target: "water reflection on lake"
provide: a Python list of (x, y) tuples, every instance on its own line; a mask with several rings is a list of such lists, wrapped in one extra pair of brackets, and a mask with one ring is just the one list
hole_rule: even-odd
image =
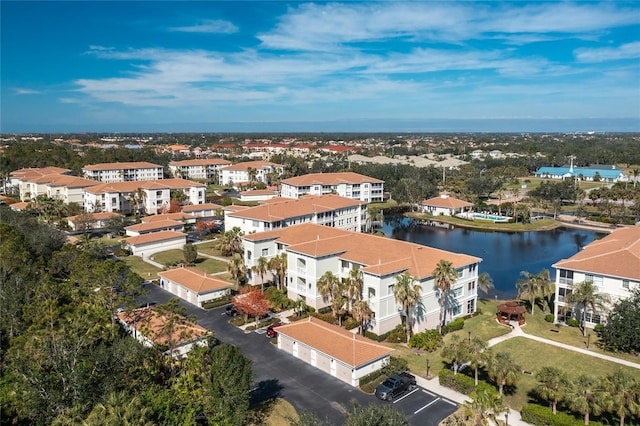
[(525, 270), (535, 274), (545, 268), (549, 270), (553, 280), (555, 272), (551, 265), (576, 253), (593, 240), (604, 235), (591, 231), (567, 228), (560, 228), (549, 231), (511, 233), (473, 230), (464, 228), (452, 228), (446, 224), (441, 227), (422, 224), (415, 220), (399, 216), (386, 217), (382, 231), (388, 236), (397, 239), (416, 243), (449, 251), (469, 254), (484, 259), (480, 265), (480, 272), (488, 272), (493, 279), (496, 288), (492, 295), (496, 294), (500, 297), (513, 297), (516, 293), (515, 282), (521, 278), (520, 272)]

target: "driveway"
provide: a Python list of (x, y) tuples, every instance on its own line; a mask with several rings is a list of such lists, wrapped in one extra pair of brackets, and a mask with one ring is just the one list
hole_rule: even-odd
[[(279, 350), (262, 334), (253, 332), (247, 333), (229, 323), (229, 318), (222, 307), (206, 311), (186, 303), (181, 304), (186, 307), (188, 314), (196, 317), (199, 325), (214, 331), (216, 337), (221, 341), (238, 346), (253, 363), (253, 370), (256, 387), (254, 398), (258, 401), (276, 397), (284, 398), (295, 407), (296, 411), (313, 411), (321, 418), (337, 425), (343, 424), (345, 419), (345, 408), (354, 399), (361, 405), (378, 404), (387, 404), (370, 395), (363, 393), (359, 390)], [(444, 418), (456, 410), (455, 404), (442, 402), (446, 400), (420, 388), (420, 393), (412, 404), (393, 404), (405, 414), (412, 425), (436, 426)], [(154, 285), (146, 284), (149, 294), (143, 297), (142, 302), (150, 302), (165, 303), (174, 296)], [(415, 405), (422, 409), (416, 414)]]

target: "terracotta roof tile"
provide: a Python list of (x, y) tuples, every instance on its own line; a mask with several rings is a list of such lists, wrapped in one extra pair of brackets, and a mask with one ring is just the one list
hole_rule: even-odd
[(384, 181), (352, 172), (343, 172), (341, 173), (316, 173), (303, 175), (283, 180), (282, 183), (293, 186), (308, 186), (313, 184), (334, 185), (345, 183), (351, 184), (372, 183), (383, 183)]
[(114, 163), (103, 163), (83, 166), (83, 170), (90, 170), (94, 171), (109, 170), (132, 169), (162, 168), (163, 166), (147, 162), (116, 162)]
[(181, 321), (174, 322), (174, 328), (171, 334), (164, 330), (165, 326), (169, 320), (169, 317), (158, 312), (152, 307), (146, 307), (133, 310), (129, 312), (121, 312), (117, 314), (119, 319), (130, 326), (133, 327), (150, 340), (159, 345), (170, 345), (169, 336), (175, 339), (173, 345), (179, 345), (200, 338), (209, 334), (208, 330), (201, 326), (190, 322), (185, 319)]
[(202, 204), (199, 204), (189, 205), (182, 207), (182, 212), (188, 213), (192, 212), (196, 212), (206, 210), (218, 210), (224, 208), (222, 207), (224, 206), (213, 203), (206, 203)]
[(313, 317), (309, 317), (308, 320), (302, 320), (281, 326), (277, 329), (279, 334), (286, 336), (312, 348), (351, 367), (357, 367), (367, 364), (391, 354), (393, 349), (377, 343), (367, 338), (358, 335), (346, 330)]
[(193, 187), (206, 187), (205, 184), (183, 179), (160, 179), (162, 180), (144, 181), (129, 181), (125, 182), (103, 183), (87, 188), (85, 191), (96, 194), (116, 192), (131, 192), (135, 191), (139, 188), (148, 189), (155, 189), (159, 190), (164, 189), (183, 189)]
[(146, 244), (154, 242), (166, 241), (181, 238), (186, 242), (186, 234), (180, 232), (172, 231), (161, 231), (157, 232), (148, 233), (143, 235), (127, 238), (123, 240), (126, 244), (135, 245)]
[(569, 258), (559, 261), (553, 267), (588, 272), (622, 278), (627, 278), (640, 281), (640, 226), (618, 228), (610, 234), (589, 244), (581, 251)]
[(248, 162), (243, 162), (228, 166), (223, 169), (228, 170), (245, 171), (249, 168), (258, 169), (266, 169), (272, 167), (284, 167), (283, 165), (266, 161), (252, 161)]
[(160, 272), (157, 274), (172, 281), (199, 294), (207, 293), (216, 290), (231, 288), (234, 284), (209, 276), (205, 273), (193, 268), (178, 268)]
[(175, 213), (169, 213), (154, 215), (146, 216), (141, 218), (141, 221), (145, 223), (149, 223), (169, 220), (174, 221), (180, 221), (180, 222), (184, 219), (195, 219), (195, 216), (182, 212)]
[(472, 203), (452, 197), (446, 197), (438, 196), (422, 201), (421, 205), (430, 206), (444, 208), (448, 208), (452, 209), (470, 207), (474, 205)]
[(311, 215), (315, 213), (328, 212), (338, 209), (340, 209), (368, 204), (364, 202), (334, 195), (327, 195), (323, 196), (315, 196), (305, 197), (298, 199), (282, 198), (272, 199), (268, 203), (229, 214), (230, 216), (263, 221), (278, 221), (291, 218)]
[(184, 223), (179, 221), (173, 220), (160, 220), (158, 221), (145, 222), (133, 225), (128, 226), (124, 228), (125, 230), (139, 232), (150, 232), (156, 230), (171, 228), (176, 228), (184, 226)]
[(171, 166), (200, 166), (217, 165), (221, 166), (222, 165), (232, 165), (231, 161), (217, 158), (213, 158), (211, 159), (193, 159), (178, 161), (173, 161), (168, 164)]

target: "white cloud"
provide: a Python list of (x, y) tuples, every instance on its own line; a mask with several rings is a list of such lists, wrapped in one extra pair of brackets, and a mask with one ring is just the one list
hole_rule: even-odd
[(597, 48), (579, 48), (574, 51), (574, 54), (577, 60), (581, 62), (587, 62), (591, 63), (608, 61), (626, 59), (633, 59), (640, 58), (640, 42), (632, 42), (615, 47)]
[(196, 24), (188, 26), (171, 27), (170, 31), (178, 32), (195, 33), (229, 34), (237, 33), (238, 29), (237, 26), (230, 22), (222, 20), (204, 20)]
[(28, 95), (41, 94), (41, 91), (33, 89), (17, 88), (16, 89), (15, 87), (14, 92), (16, 95)]

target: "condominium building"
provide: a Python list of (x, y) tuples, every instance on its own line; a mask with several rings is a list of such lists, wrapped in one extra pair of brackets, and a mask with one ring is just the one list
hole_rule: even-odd
[(182, 179), (162, 179), (164, 180), (150, 181), (103, 183), (85, 189), (84, 196), (84, 209), (89, 212), (119, 212), (125, 214), (135, 213), (156, 214), (165, 212), (169, 207), (173, 192), (179, 191), (183, 193), (187, 204), (204, 204), (206, 197), (206, 185), (201, 183)]
[[(576, 284), (589, 281), (596, 285), (599, 293), (607, 295), (613, 304), (616, 300), (630, 297), (632, 290), (640, 285), (640, 226), (617, 229), (605, 237), (588, 244), (584, 249), (568, 259), (561, 260), (553, 265), (556, 270), (554, 315), (556, 321), (563, 321), (569, 318), (581, 319), (584, 307), (571, 305), (567, 300)], [(586, 326), (591, 327), (606, 320), (607, 309), (593, 311), (591, 307), (586, 307)]]
[(83, 174), (85, 178), (100, 181), (106, 183), (138, 181), (149, 181), (163, 179), (163, 166), (146, 162), (117, 162), (115, 163), (103, 163), (91, 165), (87, 165), (83, 167)]
[(305, 298), (307, 305), (316, 308), (327, 306), (330, 302), (324, 299), (317, 286), (318, 281), (328, 270), (340, 279), (346, 279), (354, 268), (362, 272), (363, 286), (361, 297), (367, 302), (374, 313), (374, 318), (370, 325), (370, 330), (377, 334), (388, 332), (402, 322), (403, 309), (392, 292), (399, 276), (407, 272), (421, 288), (420, 298), (410, 318), (414, 332), (436, 328), (438, 324), (440, 311), (440, 291), (435, 283), (433, 272), (440, 260), (448, 260), (457, 271), (458, 280), (452, 286), (444, 308), (446, 322), (475, 312), (477, 304), (477, 290), (478, 268), (482, 259), (464, 254), (455, 253), (389, 238), (348, 231), (312, 223), (307, 223), (260, 233), (243, 235), (244, 259), (249, 271), (249, 279), (256, 281), (250, 269), (260, 257), (270, 259), (283, 253), (287, 255), (287, 287), (288, 297), (295, 300), (299, 297)]
[(317, 173), (304, 175), (286, 179), (281, 182), (281, 196), (288, 198), (299, 198), (305, 195), (315, 195), (336, 194), (346, 198), (350, 198), (367, 202), (381, 202), (384, 198), (384, 181), (352, 172), (344, 172), (340, 173)]
[(225, 210), (225, 231), (236, 227), (240, 228), (244, 234), (249, 234), (255, 232), (262, 232), (303, 223), (314, 223), (357, 232), (363, 231), (367, 221), (367, 203), (335, 195), (325, 195), (323, 196), (308, 196), (300, 199), (274, 198), (266, 201), (260, 206), (243, 208), (238, 206)]
[(232, 165), (230, 161), (222, 159), (206, 159), (194, 159), (179, 161), (173, 161), (169, 163), (169, 169), (173, 176), (177, 178), (207, 180), (218, 179), (220, 169)]
[(239, 163), (222, 168), (219, 172), (219, 183), (222, 185), (229, 185), (234, 186), (238, 184), (253, 182), (262, 182), (269, 185), (283, 174), (284, 170), (284, 166), (279, 164), (273, 163), (266, 161), (251, 161)]

